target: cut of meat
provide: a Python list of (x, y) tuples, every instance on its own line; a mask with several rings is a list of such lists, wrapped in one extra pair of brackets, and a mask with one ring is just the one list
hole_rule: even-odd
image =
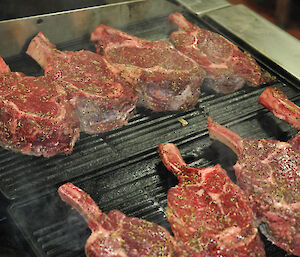
[(157, 112), (183, 110), (193, 107), (197, 102), (200, 95), (200, 89), (205, 73), (203, 69), (194, 61), (177, 50), (168, 41), (149, 41), (135, 37), (105, 25), (99, 25), (91, 35), (91, 40), (97, 42), (96, 45), (97, 52), (102, 55), (113, 65), (122, 71), (121, 75), (131, 84), (136, 91), (139, 97), (139, 104), (147, 108)]
[(64, 91), (49, 81), (44, 77), (30, 77), (20, 73), (14, 72), (10, 72), (8, 67), (0, 56), (0, 145), (7, 149), (23, 153), (23, 154), (49, 157), (59, 153), (71, 153), (74, 145), (79, 136), (79, 122), (72, 105), (70, 104)]
[[(282, 120), (286, 121), (298, 130), (300, 130), (300, 108), (288, 99), (286, 95), (279, 89), (275, 88), (266, 88), (259, 98), (259, 103), (263, 105), (267, 108), (277, 117)], [(298, 134), (288, 141), (296, 151), (300, 152), (300, 131)]]
[(87, 133), (97, 133), (107, 131), (119, 126), (126, 124), (134, 111), (137, 100), (136, 94), (127, 83), (119, 78), (119, 70), (113, 67), (97, 54), (89, 51), (78, 51), (74, 52), (57, 50), (55, 46), (40, 32), (30, 43), (27, 52), (35, 60), (45, 69), (45, 76), (56, 84), (61, 86), (66, 91), (71, 102), (74, 106), (77, 114), (80, 120), (80, 130)]
[(222, 36), (214, 32), (202, 29), (197, 26), (192, 24), (185, 19), (182, 14), (176, 12), (169, 15), (169, 20), (177, 26), (178, 26), (179, 30), (174, 32), (170, 35), (170, 39), (179, 50), (193, 59), (208, 73), (204, 83), (209, 85), (212, 89), (218, 93), (231, 93), (241, 88), (246, 83), (250, 86), (255, 86), (263, 82), (260, 67), (252, 57), (242, 52), (239, 48)]
[[(271, 111), (278, 118), (287, 122), (293, 126), (298, 130), (300, 130), (300, 107), (299, 107), (288, 99), (286, 95), (279, 89), (275, 88), (266, 88), (259, 98), (259, 103), (263, 105)], [(297, 195), (295, 200), (296, 204), (295, 215), (300, 215), (300, 184), (299, 161), (298, 163), (298, 172), (295, 178), (297, 179), (296, 184), (296, 188), (298, 188)], [(297, 219), (298, 225), (296, 229), (296, 233), (293, 240), (295, 245), (294, 254), (300, 255), (300, 218)], [(298, 134), (288, 141), (288, 142), (294, 150), (294, 151), (298, 153), (298, 160), (300, 156), (300, 131)], [(276, 217), (271, 217), (276, 219)]]
[(176, 240), (183, 242), (193, 254), (193, 256), (242, 256), (246, 257), (253, 256), (265, 256), (264, 247), (254, 223), (254, 216), (247, 197), (238, 186), (233, 183), (222, 168), (218, 165), (210, 168), (199, 168), (188, 166), (183, 160), (177, 147), (169, 143), (164, 144), (160, 144), (158, 150), (163, 162), (167, 169), (171, 171), (178, 177), (179, 183), (176, 187), (170, 189), (168, 193), (168, 204), (166, 213)]
[(254, 212), (256, 215), (257, 223), (265, 223), (262, 231), (269, 240), (289, 253), (300, 255), (300, 157), (299, 149), (295, 148), (289, 143), (268, 139), (244, 139), (240, 137), (232, 131), (215, 122), (210, 117), (208, 120), (208, 127), (211, 138), (219, 140), (232, 149), (238, 155), (238, 160), (234, 167), (238, 183), (245, 193), (249, 194)]
[(9, 72), (10, 72), (10, 68), (9, 67), (0, 56), (0, 73)]
[(135, 257), (150, 256), (154, 257), (159, 256), (163, 257), (182, 256), (189, 256), (182, 254), (173, 237), (162, 227), (151, 222), (133, 217), (129, 217), (117, 210), (111, 210), (108, 214), (102, 213), (96, 204), (89, 195), (77, 187), (70, 183), (66, 183), (59, 188), (58, 192), (62, 200), (74, 207), (87, 221), (92, 233), (86, 243), (85, 250), (86, 256), (91, 257), (103, 256), (104, 257)]
[(289, 123), (293, 126), (298, 130), (300, 130), (300, 107), (299, 107), (288, 99), (286, 95), (279, 89), (275, 88), (268, 88), (264, 90), (264, 92), (260, 95), (259, 99), (259, 103), (263, 105), (271, 111), (276, 117)]

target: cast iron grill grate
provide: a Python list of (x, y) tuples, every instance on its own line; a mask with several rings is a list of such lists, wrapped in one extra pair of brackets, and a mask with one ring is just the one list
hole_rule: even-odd
[[(263, 107), (257, 104), (257, 100), (263, 89), (264, 88), (260, 88), (247, 94), (244, 90), (237, 92), (232, 96), (222, 96), (210, 99), (207, 101), (200, 99), (196, 108), (185, 113), (153, 115), (137, 114), (128, 126), (100, 135), (88, 135), (82, 134), (80, 139), (75, 146), (74, 151), (71, 155), (66, 156), (62, 155), (58, 155), (49, 159), (41, 157), (26, 156), (21, 154), (16, 154), (1, 148), (0, 151), (1, 160), (0, 175), (0, 188), (2, 192), (6, 197), (11, 199), (20, 197), (30, 193), (44, 189), (45, 185), (51, 186), (61, 182), (115, 165), (144, 154), (153, 154), (158, 144), (166, 141), (179, 143), (188, 142), (197, 138), (204, 134), (207, 134), (206, 121), (208, 114), (213, 117), (219, 122), (223, 124), (231, 122), (237, 123), (243, 120), (257, 117), (259, 112), (266, 112)], [(291, 97), (297, 93), (293, 88), (287, 87), (278, 82), (275, 86), (281, 89), (293, 100), (297, 103), (300, 97)], [(178, 119), (183, 119), (187, 121), (188, 125), (183, 127)], [(289, 125), (281, 125), (287, 128)], [(295, 131), (291, 130), (290, 134)]]

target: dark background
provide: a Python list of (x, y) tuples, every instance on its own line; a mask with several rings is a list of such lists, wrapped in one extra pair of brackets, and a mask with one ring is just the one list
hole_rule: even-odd
[(5, 20), (36, 15), (56, 12), (88, 7), (109, 4), (109, 3), (122, 2), (121, 0), (61, 0), (28, 0), (24, 1), (14, 0), (0, 0), (0, 21)]
[[(0, 0), (0, 21), (43, 14), (56, 12), (101, 5), (126, 1), (124, 0), (38, 0), (28, 0), (24, 1), (16, 0)], [(233, 5), (240, 4), (245, 5), (273, 23), (277, 25), (296, 38), (300, 39), (300, 0), (226, 0)]]
[(269, 21), (285, 30), (288, 33), (300, 40), (300, 15), (299, 17), (300, 9), (300, 0), (226, 0), (233, 5), (240, 4), (245, 5)]

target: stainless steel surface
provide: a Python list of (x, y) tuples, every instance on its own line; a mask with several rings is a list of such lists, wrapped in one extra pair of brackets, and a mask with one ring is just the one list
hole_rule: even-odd
[(230, 3), (225, 0), (177, 0), (178, 4), (179, 3), (191, 12), (198, 15), (202, 15), (210, 11), (217, 10), (215, 9), (223, 8), (231, 5), (230, 4)]
[(23, 53), (28, 42), (34, 35), (41, 31), (49, 37), (54, 44), (65, 42), (88, 36), (97, 25), (101, 23), (108, 24), (113, 27), (118, 28), (142, 21), (147, 19), (164, 15), (173, 11), (175, 5), (168, 1), (156, 0), (135, 0), (119, 3), (115, 3), (108, 5), (80, 9), (78, 10), (68, 11), (17, 19), (0, 22), (0, 53), (3, 58), (14, 56)]
[(211, 19), (242, 40), (272, 61), (280, 66), (298, 79), (300, 79), (300, 41), (287, 33), (280, 28), (270, 22), (243, 5), (236, 5), (216, 10), (206, 14)]

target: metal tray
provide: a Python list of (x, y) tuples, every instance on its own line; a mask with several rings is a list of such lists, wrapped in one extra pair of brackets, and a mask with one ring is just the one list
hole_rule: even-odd
[[(299, 81), (290, 80), (284, 76), (274, 63), (265, 58), (260, 59), (260, 53), (239, 40), (235, 40), (235, 36), (212, 25), (206, 19), (198, 18), (181, 7), (167, 1), (149, 0), (151, 1), (130, 1), (125, 3), (42, 16), (33, 17), (23, 20), (16, 20), (10, 23), (0, 23), (0, 34), (14, 27), (27, 29), (16, 44), (12, 36), (5, 45), (13, 44), (9, 51), (3, 53), (3, 42), (0, 46), (0, 55), (4, 54), (9, 65), (16, 71), (22, 71), (31, 75), (40, 75), (42, 71), (37, 64), (23, 53), (29, 41), (38, 31), (42, 31), (62, 50), (94, 49), (87, 36), (97, 24), (102, 23), (121, 29), (128, 33), (151, 40), (166, 39), (175, 28), (168, 22), (167, 17), (171, 12), (180, 11), (192, 22), (203, 28), (216, 30), (255, 56), (263, 69), (278, 77), (277, 81), (268, 85), (262, 85), (256, 88), (244, 88), (230, 95), (214, 94), (208, 91), (203, 91), (196, 107), (186, 112), (166, 113), (155, 113), (139, 109), (127, 126), (106, 133), (95, 135), (81, 134), (81, 138), (76, 144), (73, 152), (70, 156), (59, 155), (49, 158), (27, 156), (0, 149), (0, 189), (4, 196), (13, 201), (8, 210), (11, 218), (16, 224), (37, 256), (84, 256), (83, 248), (89, 233), (88, 227), (79, 215), (61, 202), (56, 192), (58, 186), (67, 181), (72, 182), (90, 194), (104, 212), (114, 209), (119, 209), (127, 215), (143, 218), (157, 223), (169, 229), (169, 225), (164, 214), (168, 189), (177, 183), (177, 179), (164, 168), (157, 153), (158, 143), (173, 142), (178, 146), (185, 160), (192, 165), (207, 167), (219, 163), (227, 170), (230, 177), (235, 181), (234, 173), (232, 167), (236, 160), (235, 155), (226, 147), (209, 139), (206, 123), (208, 115), (212, 116), (216, 121), (229, 127), (244, 137), (288, 139), (297, 132), (288, 125), (277, 119), (262, 106), (257, 103), (257, 99), (266, 86), (279, 87), (291, 100), (300, 105)], [(277, 257), (286, 255), (283, 251), (265, 240), (267, 256)], [(184, 127), (178, 120), (183, 118), (189, 123)]]

